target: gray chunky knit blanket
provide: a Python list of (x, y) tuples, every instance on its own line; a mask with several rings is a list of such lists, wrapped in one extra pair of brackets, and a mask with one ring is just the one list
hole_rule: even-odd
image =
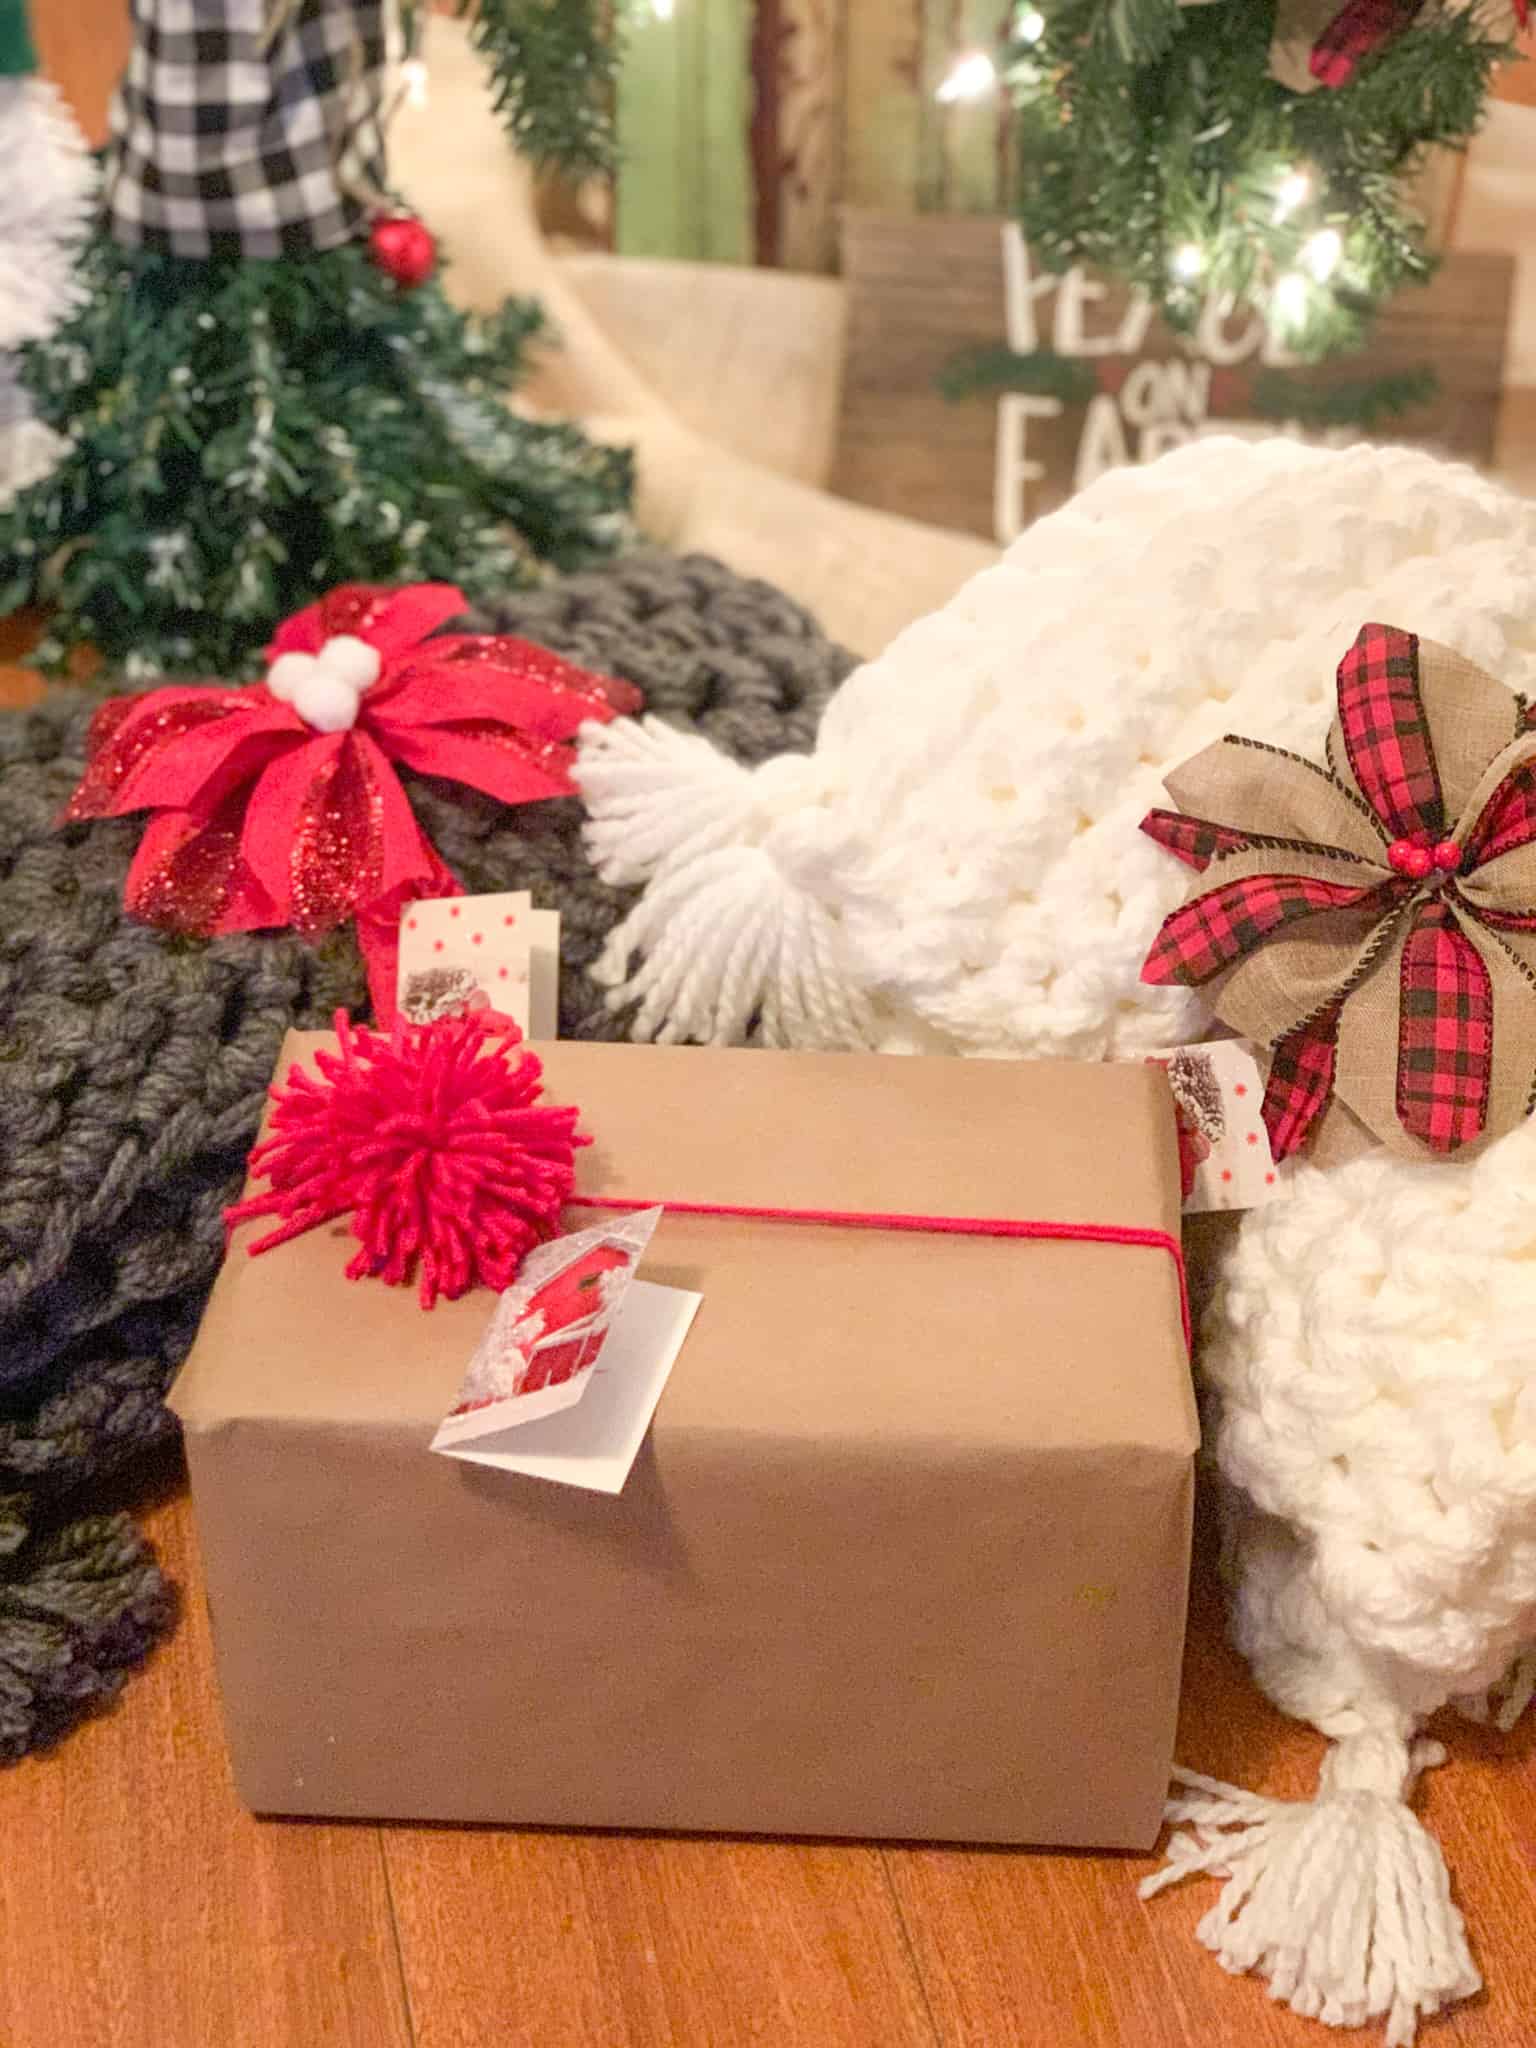
[[(172, 1595), (127, 1515), (92, 1513), (92, 1492), (119, 1466), (171, 1438), (175, 1425), (161, 1399), (193, 1336), (222, 1251), (221, 1209), (235, 1197), (285, 1030), (328, 1025), (336, 1007), (365, 1010), (365, 980), (349, 929), (314, 947), (286, 934), (195, 941), (159, 934), (124, 917), (122, 883), (142, 826), (137, 818), (57, 828), (55, 820), (82, 771), (86, 725), (106, 689), (58, 689), (27, 713), (0, 713), (0, 1759), (46, 1744), (116, 1688), (170, 1620)], [(745, 763), (810, 746), (824, 704), (853, 664), (790, 599), (704, 559), (644, 555), (515, 598), (476, 626), (520, 634), (641, 686), (650, 711), (703, 735)], [(523, 888), (562, 916), (561, 1034), (622, 1035), (587, 971), (630, 897), (597, 881), (581, 849), (581, 808), (573, 799), (508, 810), (476, 793), (415, 780), (411, 796), (428, 834), (470, 892)]]

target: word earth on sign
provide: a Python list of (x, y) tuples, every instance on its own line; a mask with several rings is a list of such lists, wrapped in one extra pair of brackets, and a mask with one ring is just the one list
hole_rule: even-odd
[[(1187, 354), (1133, 361), (1118, 377), (1119, 362), (1100, 373), (1104, 388), (1088, 402), (1074, 469), (1074, 490), (1080, 490), (1112, 467), (1152, 460), (1208, 430), (1212, 367), (1228, 368), (1253, 358), (1275, 368), (1298, 360), (1274, 339), (1262, 314), (1252, 309), (1235, 330), (1230, 301), (1207, 299)], [(1015, 222), (1002, 229), (1007, 339), (1013, 353), (1030, 356), (1045, 346), (1064, 357), (1136, 358), (1145, 345), (1155, 309), (1144, 293), (1135, 294), (1115, 328), (1090, 332), (1090, 308), (1107, 296), (1107, 288), (1076, 267), (1063, 275), (1034, 274), (1025, 237)], [(1029, 522), (1028, 485), (1046, 477), (1046, 467), (1028, 454), (1030, 422), (1060, 417), (1065, 401), (1042, 393), (1008, 393), (1000, 398), (995, 468), (994, 523), (999, 544), (1011, 543)], [(1036, 303), (1053, 294), (1049, 334), (1043, 340)]]

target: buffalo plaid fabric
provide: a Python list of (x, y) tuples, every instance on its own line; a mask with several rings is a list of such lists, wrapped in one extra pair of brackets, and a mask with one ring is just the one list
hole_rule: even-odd
[(1248, 877), (1216, 887), (1177, 909), (1165, 921), (1144, 964), (1140, 978), (1148, 984), (1204, 985), (1284, 924), (1324, 911), (1360, 908), (1377, 892), (1371, 888), (1349, 887), (1295, 875), (1275, 874)]
[(1342, 1004), (1336, 1004), (1275, 1046), (1261, 1114), (1270, 1138), (1272, 1154), (1278, 1162), (1299, 1149), (1331, 1094), (1335, 1072), (1337, 1033)]
[(1337, 672), (1339, 720), (1351, 769), (1368, 804), (1392, 837), (1412, 838), (1421, 833), (1438, 840), (1444, 828), (1441, 788), (1419, 685), (1419, 652), (1417, 636), (1392, 627), (1365, 625)]
[(385, 63), (385, 0), (186, 0), (132, 0), (134, 36), (129, 66), (115, 104), (107, 186), (108, 221), (118, 242), (185, 258), (272, 258), (333, 248), (353, 238), (366, 210), (350, 192), (380, 189), (385, 174), (379, 114)]
[(1141, 823), (1140, 830), (1192, 869), (1202, 873), (1217, 854), (1242, 850), (1248, 843), (1240, 833), (1209, 821), (1162, 809), (1153, 809)]
[(1492, 1063), (1492, 994), (1489, 974), (1479, 954), (1457, 926), (1452, 907), (1437, 896), (1421, 903), (1403, 949), (1397, 1076), (1397, 1114), (1406, 1131), (1434, 1151), (1449, 1152), (1479, 1137), (1485, 1127)]
[(1536, 757), (1517, 766), (1496, 788), (1470, 833), (1464, 851), (1464, 866), (1467, 871), (1530, 842), (1536, 835)]
[(1309, 61), (1309, 72), (1324, 86), (1336, 89), (1350, 82), (1363, 59), (1410, 25), (1420, 10), (1423, 0), (1349, 0), (1322, 32), (1313, 45)]

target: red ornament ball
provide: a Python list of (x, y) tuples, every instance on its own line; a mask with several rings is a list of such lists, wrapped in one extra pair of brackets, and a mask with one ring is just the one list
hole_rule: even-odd
[(1435, 867), (1445, 874), (1452, 874), (1459, 870), (1463, 856), (1462, 849), (1456, 840), (1448, 838), (1437, 843), (1433, 850), (1433, 859)]
[(371, 229), (369, 243), (371, 260), (403, 290), (415, 289), (431, 277), (437, 266), (438, 252), (435, 238), (420, 220), (407, 216), (386, 216), (377, 220)]

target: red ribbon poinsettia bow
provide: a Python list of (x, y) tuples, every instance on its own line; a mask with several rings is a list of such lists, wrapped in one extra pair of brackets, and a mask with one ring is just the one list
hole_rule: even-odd
[(1275, 1050), (1263, 1111), (1277, 1159), (1299, 1149), (1331, 1102), (1343, 1103), (1370, 1135), (1399, 1150), (1442, 1155), (1508, 1130), (1530, 1112), (1536, 1075), (1536, 731), (1524, 703), (1459, 655), (1394, 627), (1366, 625), (1339, 667), (1327, 770), (1280, 749), (1229, 735), (1166, 780), (1179, 811), (1152, 811), (1141, 829), (1212, 883), (1165, 920), (1142, 971), (1145, 982), (1209, 988), (1220, 1020)]
[(396, 589), (346, 585), (283, 624), (269, 648), (265, 683), (246, 687), (170, 686), (103, 704), (89, 731), (86, 771), (64, 814), (66, 821), (148, 811), (152, 814), (125, 883), (126, 909), (146, 922), (198, 937), (283, 926), (314, 936), (355, 918), (377, 1015), (392, 1017), (398, 917), (405, 901), (462, 892), (414, 817), (398, 767), (471, 785), (512, 806), (573, 793), (574, 740), (581, 723), (637, 710), (642, 700), (632, 685), (588, 673), (544, 649), (510, 637), (442, 633), (438, 630), (469, 607), (463, 593), (449, 585)]

